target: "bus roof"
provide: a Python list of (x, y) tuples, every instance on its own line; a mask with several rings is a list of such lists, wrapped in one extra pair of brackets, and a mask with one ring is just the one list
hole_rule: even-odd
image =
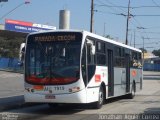
[(126, 45), (122, 43), (118, 42), (114, 40), (109, 39), (96, 34), (88, 32), (89, 31), (83, 31), (86, 35), (100, 39), (107, 42), (112, 43), (116, 45), (124, 47), (129, 49), (134, 50), (138, 52), (143, 52), (141, 50), (128, 45)]
[(104, 41), (115, 44), (116, 45), (124, 47), (129, 49), (134, 50), (138, 52), (143, 52), (139, 49), (135, 48), (131, 46), (126, 45), (122, 43), (109, 39), (96, 34), (83, 30), (67, 30), (63, 29), (65, 30), (51, 30), (38, 32), (30, 33), (28, 36), (36, 34), (46, 33), (53, 32), (79, 32), (84, 33), (85, 36), (88, 36), (103, 40)]

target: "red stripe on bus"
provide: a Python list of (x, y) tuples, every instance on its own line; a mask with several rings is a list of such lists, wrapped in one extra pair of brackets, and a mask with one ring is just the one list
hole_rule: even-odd
[(63, 78), (38, 78), (34, 76), (29, 76), (31, 77), (27, 77), (26, 80), (29, 82), (36, 84), (64, 84), (76, 81), (78, 79), (73, 77)]

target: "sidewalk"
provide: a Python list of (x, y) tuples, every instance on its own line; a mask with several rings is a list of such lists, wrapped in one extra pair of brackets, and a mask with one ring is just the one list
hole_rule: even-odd
[(143, 71), (143, 75), (146, 76), (150, 76), (148, 75), (155, 76), (160, 76), (160, 72), (158, 71)]
[(152, 71), (143, 71), (143, 79), (146, 80), (154, 80), (152, 79), (156, 80), (160, 80), (160, 72)]
[(0, 71), (0, 111), (5, 110), (9, 108), (16, 107), (14, 106), (19, 106), (24, 104), (24, 97), (23, 99), (24, 91), (24, 81), (23, 74), (10, 72), (2, 71)]
[(0, 98), (5, 97), (12, 96), (16, 96), (23, 95), (24, 93), (24, 78), (23, 74), (8, 72), (4, 71), (0, 71)]
[(12, 72), (0, 71), (0, 112), (11, 109), (15, 109), (18, 108), (27, 107), (35, 105), (38, 105), (35, 103), (25, 103), (24, 100), (24, 78), (23, 74), (17, 73)]

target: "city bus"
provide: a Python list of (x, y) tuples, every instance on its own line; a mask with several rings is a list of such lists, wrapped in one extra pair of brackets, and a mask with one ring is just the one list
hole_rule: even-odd
[(36, 33), (32, 33), (27, 36), (25, 48), (24, 76), (25, 82), (25, 93), (24, 97), (26, 102), (39, 103), (47, 103), (53, 107), (59, 104), (74, 103), (78, 103), (86, 104), (91, 103), (93, 107), (98, 109), (101, 108), (104, 103), (105, 99), (125, 95), (129, 98), (133, 98), (135, 96), (135, 92), (142, 89), (142, 61), (142, 54), (141, 50), (137, 49), (104, 37), (86, 31), (74, 30), (57, 30), (55, 31), (42, 32)]

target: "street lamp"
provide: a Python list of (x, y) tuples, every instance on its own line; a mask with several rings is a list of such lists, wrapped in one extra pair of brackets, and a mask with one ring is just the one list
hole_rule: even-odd
[[(0, 21), (1, 20), (9, 14), (15, 10), (23, 5), (31, 3), (29, 2), (31, 1), (27, 0), (26, 1), (20, 4), (13, 9), (8, 12), (2, 16), (0, 17)], [(0, 1), (4, 1), (6, 0), (2, 0)]]

